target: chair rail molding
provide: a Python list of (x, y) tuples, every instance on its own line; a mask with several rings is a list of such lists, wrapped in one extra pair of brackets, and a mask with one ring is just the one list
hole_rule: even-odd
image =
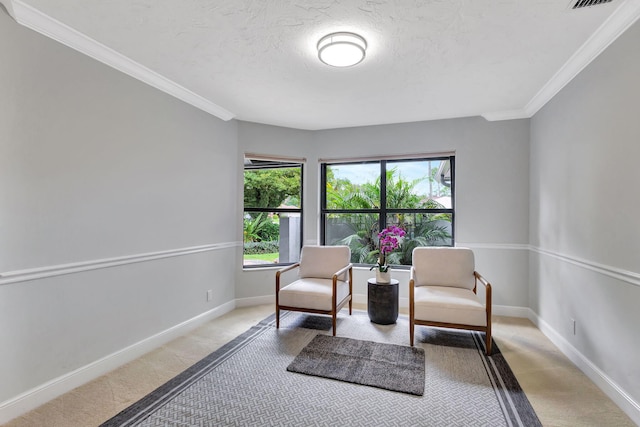
[(554, 251), (532, 246), (530, 251), (565, 262), (617, 279), (636, 286), (640, 286), (640, 273), (638, 273), (599, 263), (587, 260), (567, 254), (564, 254)]
[(640, 273), (627, 270), (577, 257), (551, 250), (546, 249), (528, 244), (487, 243), (456, 242), (456, 246), (474, 249), (505, 250), (525, 250), (536, 253), (578, 266), (579, 267), (593, 271), (636, 286), (640, 286)]
[(93, 260), (64, 264), (26, 269), (0, 273), (0, 286), (8, 284), (64, 275), (135, 263), (151, 261), (160, 259), (187, 255), (204, 252), (240, 247), (242, 246), (242, 242), (226, 242), (222, 243), (218, 243), (167, 250), (129, 255), (117, 257)]
[(456, 242), (455, 247), (465, 247), (473, 249), (485, 249), (508, 250), (530, 250), (531, 248), (530, 244), (518, 243), (482, 243), (460, 242)]

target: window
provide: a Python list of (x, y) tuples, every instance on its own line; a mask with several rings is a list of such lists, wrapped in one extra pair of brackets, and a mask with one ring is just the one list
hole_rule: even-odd
[(429, 158), (336, 163), (323, 163), (321, 167), (323, 189), (321, 197), (321, 227), (322, 243), (326, 245), (349, 245), (352, 253), (352, 262), (360, 264), (375, 264), (378, 256), (378, 232), (388, 226), (395, 225), (405, 230), (406, 234), (399, 248), (388, 257), (392, 265), (411, 265), (412, 249), (418, 246), (454, 246), (454, 175), (455, 167), (454, 156)]
[(302, 238), (302, 163), (245, 158), (244, 179), (243, 244), (243, 267), (256, 267), (268, 265), (293, 263), (299, 260)]

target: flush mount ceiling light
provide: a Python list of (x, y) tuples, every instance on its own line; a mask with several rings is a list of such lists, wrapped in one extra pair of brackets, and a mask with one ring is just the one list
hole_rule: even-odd
[(354, 33), (346, 32), (335, 32), (327, 35), (320, 39), (317, 45), (319, 59), (325, 64), (336, 67), (347, 67), (355, 65), (361, 62), (364, 58), (367, 44), (364, 38)]

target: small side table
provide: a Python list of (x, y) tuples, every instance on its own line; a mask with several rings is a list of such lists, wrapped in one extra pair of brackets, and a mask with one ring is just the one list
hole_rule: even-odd
[(399, 287), (399, 280), (391, 279), (390, 283), (378, 284), (375, 278), (368, 279), (368, 316), (373, 323), (386, 325), (395, 323), (398, 317), (399, 303), (398, 289)]

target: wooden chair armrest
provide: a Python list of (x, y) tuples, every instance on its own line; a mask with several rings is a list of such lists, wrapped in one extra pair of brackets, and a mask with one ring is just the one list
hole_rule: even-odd
[(352, 269), (353, 265), (354, 264), (350, 263), (335, 273), (334, 272), (333, 278), (337, 279), (337, 277), (338, 277), (345, 273), (350, 269)]
[(480, 281), (485, 287), (491, 287), (490, 283), (479, 273), (476, 271), (474, 271), (474, 275), (476, 279)]
[(298, 262), (293, 264), (292, 264), (281, 269), (276, 273), (278, 275), (287, 271), (291, 270), (300, 266), (300, 263)]
[(415, 267), (412, 266), (410, 269), (410, 283), (409, 281), (410, 286), (413, 286), (415, 281)]
[(285, 267), (281, 269), (276, 272), (276, 293), (279, 291), (280, 287), (280, 278), (281, 274), (299, 267), (300, 263), (298, 262)]
[(487, 306), (491, 306), (492, 290), (491, 285), (481, 274), (476, 271), (474, 271), (474, 275), (476, 279), (476, 284), (478, 280), (479, 281), (485, 286), (486, 290), (485, 292), (486, 296), (486, 302)]

